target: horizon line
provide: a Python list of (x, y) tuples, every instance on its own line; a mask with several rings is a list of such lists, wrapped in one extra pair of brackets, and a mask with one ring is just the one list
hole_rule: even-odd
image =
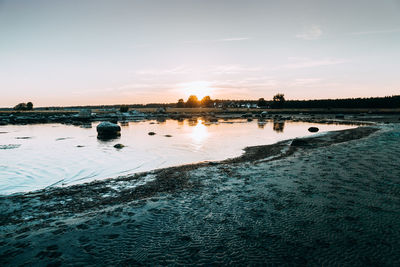
[[(141, 104), (137, 103), (123, 104), (124, 103), (110, 104), (97, 104), (81, 105), (51, 106), (40, 106), (34, 107), (34, 109), (45, 108), (69, 108), (88, 107), (111, 106), (125, 106), (140, 105), (144, 106), (149, 105), (166, 105), (177, 104), (178, 100), (184, 98), (180, 98), (175, 102), (162, 103), (158, 102)], [(374, 96), (368, 97), (359, 97), (337, 98), (331, 98), (309, 99), (285, 99), (285, 101), (312, 101), (335, 100), (339, 100), (358, 99), (381, 98), (400, 97), (400, 93), (399, 95)], [(263, 97), (256, 99), (217, 99), (219, 98), (213, 99), (211, 98), (212, 101), (257, 101)], [(9, 106), (7, 107), (0, 107), (0, 109), (12, 109), (16, 106)], [(264, 98), (264, 100), (268, 102), (274, 100)], [(26, 102), (21, 102), (16, 104), (17, 105), (21, 103), (28, 103)]]

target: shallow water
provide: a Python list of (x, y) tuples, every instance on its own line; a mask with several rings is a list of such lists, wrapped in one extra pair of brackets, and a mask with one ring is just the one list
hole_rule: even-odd
[[(220, 160), (241, 155), (245, 147), (250, 146), (270, 144), (283, 140), (297, 137), (311, 135), (307, 130), (310, 126), (316, 126), (322, 132), (352, 128), (355, 126), (294, 122), (279, 122), (267, 121), (265, 125), (260, 125), (257, 121), (235, 120), (221, 121), (215, 124), (205, 123), (201, 120), (187, 120), (183, 121), (167, 120), (163, 122), (151, 121), (123, 123), (120, 138), (108, 141), (102, 141), (97, 139), (96, 127), (97, 123), (93, 123), (91, 128), (58, 124), (45, 124), (0, 126), (0, 131), (4, 133), (0, 137), (0, 194), (9, 194), (34, 190), (52, 186), (62, 186), (119, 176), (165, 167), (202, 161)], [(118, 142), (126, 146), (121, 149), (113, 148)], [(151, 131), (155, 132), (154, 137), (147, 134)]]

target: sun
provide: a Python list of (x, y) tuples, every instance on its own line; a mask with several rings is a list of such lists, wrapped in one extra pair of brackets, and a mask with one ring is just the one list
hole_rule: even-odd
[(213, 90), (211, 87), (211, 83), (206, 81), (192, 81), (194, 82), (190, 82), (181, 84), (181, 86), (182, 90), (186, 97), (188, 97), (191, 95), (195, 95), (200, 101), (203, 97), (207, 96), (210, 96)]

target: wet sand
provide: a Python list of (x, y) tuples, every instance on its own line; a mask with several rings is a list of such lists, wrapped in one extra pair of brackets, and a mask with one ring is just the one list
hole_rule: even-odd
[(294, 141), (290, 140), (271, 145), (248, 148), (243, 156), (219, 162), (207, 162), (162, 169), (127, 177), (122, 177), (63, 188), (55, 188), (19, 195), (0, 197), (0, 265), (134, 265), (241, 264), (363, 266), (367, 265), (396, 266), (400, 265), (400, 153), (400, 125), (392, 124), (339, 131)]

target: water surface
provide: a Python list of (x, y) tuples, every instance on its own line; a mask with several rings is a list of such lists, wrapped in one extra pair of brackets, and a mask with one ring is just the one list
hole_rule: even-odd
[[(183, 121), (167, 120), (163, 122), (152, 121), (130, 122), (122, 124), (121, 137), (110, 141), (102, 141), (97, 139), (96, 127), (97, 123), (93, 123), (91, 128), (58, 124), (17, 125), (0, 126), (0, 190), (0, 194), (8, 194), (35, 190), (51, 186), (62, 186), (119, 176), (165, 167), (202, 161), (222, 160), (227, 158), (239, 156), (243, 153), (243, 147), (270, 144), (283, 140), (297, 137), (311, 135), (307, 130), (310, 126), (316, 126), (323, 132), (351, 128), (355, 126), (343, 125), (330, 125), (324, 124), (284, 121), (278, 122), (268, 121), (261, 125), (257, 121), (235, 120), (221, 121), (217, 123), (206, 123), (201, 120), (187, 120)], [(121, 149), (113, 148), (118, 142), (126, 146)], [(151, 131), (156, 132), (152, 137), (147, 133)]]

